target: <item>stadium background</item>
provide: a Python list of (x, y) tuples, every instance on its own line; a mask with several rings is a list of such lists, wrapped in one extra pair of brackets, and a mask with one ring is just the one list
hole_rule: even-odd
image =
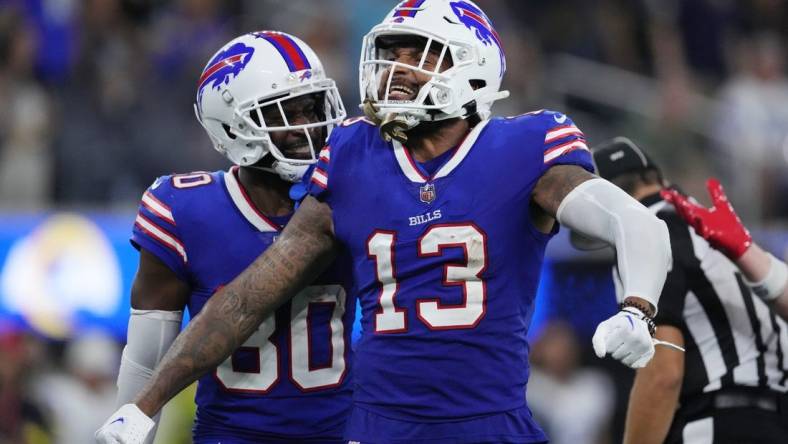
[[(235, 35), (261, 29), (281, 30), (300, 36), (319, 53), (330, 75), (337, 80), (350, 114), (358, 114), (357, 65), (361, 36), (394, 5), (394, 0), (0, 0), (0, 443), (88, 443), (84, 434), (95, 429), (113, 409), (115, 375), (125, 334), (130, 288), (138, 256), (127, 241), (139, 197), (156, 176), (173, 172), (224, 169), (228, 163), (213, 150), (191, 112), (196, 81), (209, 56)], [(682, 188), (707, 203), (703, 183), (710, 174), (721, 177), (746, 223), (753, 227), (756, 239), (783, 259), (788, 253), (788, 89), (785, 68), (788, 37), (788, 2), (777, 0), (477, 0), (496, 24), (509, 59), (505, 85), (513, 96), (496, 107), (497, 114), (510, 115), (545, 107), (569, 113), (594, 144), (616, 135), (628, 135), (643, 145)], [(603, 443), (619, 441), (631, 373), (622, 366), (594, 358), (589, 343), (595, 325), (615, 309), (609, 273), (609, 253), (582, 254), (570, 248), (563, 232), (550, 246), (532, 332), (535, 373), (531, 388), (535, 413), (558, 442)], [(189, 442), (191, 394), (184, 394), (165, 422), (159, 442)]]

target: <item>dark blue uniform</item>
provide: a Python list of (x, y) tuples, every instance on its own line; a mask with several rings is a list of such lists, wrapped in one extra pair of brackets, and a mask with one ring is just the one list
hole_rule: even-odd
[[(194, 432), (194, 442), (232, 444), (283, 442), (340, 443), (351, 404), (350, 381), (351, 356), (350, 339), (355, 303), (346, 290), (349, 281), (338, 272), (338, 265), (263, 322), (257, 332), (215, 371), (200, 379), (196, 395), (197, 417)], [(230, 282), (272, 244), (289, 218), (268, 218), (257, 211), (237, 178), (237, 168), (228, 172), (198, 173), (160, 177), (144, 194), (134, 228), (132, 243), (154, 254), (193, 289), (187, 305), (191, 316), (196, 316), (211, 295)]]
[(335, 235), (348, 249), (353, 259), (353, 273), (362, 310), (362, 337), (357, 347), (354, 371), (354, 407), (346, 437), (352, 441), (386, 443), (544, 442), (547, 438), (533, 420), (526, 404), (525, 388), (529, 372), (527, 335), (546, 245), (554, 233), (543, 234), (532, 225), (529, 213), (533, 187), (548, 168), (557, 164), (572, 164), (594, 171), (583, 135), (565, 114), (541, 111), (516, 117), (491, 119), (478, 124), (458, 147), (439, 163), (417, 164), (402, 144), (383, 142), (377, 127), (362, 119), (351, 120), (334, 130), (311, 178), (310, 193), (333, 209)]

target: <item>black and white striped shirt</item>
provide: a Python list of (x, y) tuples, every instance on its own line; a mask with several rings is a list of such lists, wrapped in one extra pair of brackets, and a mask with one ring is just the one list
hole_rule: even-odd
[[(682, 400), (695, 395), (735, 386), (767, 387), (783, 393), (788, 392), (788, 324), (780, 318), (746, 286), (735, 264), (712, 247), (678, 216), (671, 205), (664, 201), (656, 194), (640, 201), (667, 223), (670, 234), (673, 257), (673, 266), (667, 277), (659, 302), (657, 325), (670, 325), (681, 329), (685, 343), (685, 374), (681, 394)], [(613, 269), (618, 297), (622, 296), (617, 270)]]

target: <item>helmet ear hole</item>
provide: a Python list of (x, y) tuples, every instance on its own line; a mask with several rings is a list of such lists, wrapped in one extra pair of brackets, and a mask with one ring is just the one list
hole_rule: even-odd
[(487, 86), (487, 82), (485, 80), (481, 79), (472, 79), (468, 81), (470, 85), (473, 90), (478, 90), (483, 88)]
[(254, 110), (248, 114), (249, 118), (253, 121), (258, 128), (262, 126), (261, 123), (260, 118), (258, 114), (259, 112), (259, 108), (258, 110)]
[(224, 130), (228, 138), (234, 140), (236, 139), (236, 135), (231, 132), (231, 127), (228, 125), (224, 123), (222, 123), (222, 127)]

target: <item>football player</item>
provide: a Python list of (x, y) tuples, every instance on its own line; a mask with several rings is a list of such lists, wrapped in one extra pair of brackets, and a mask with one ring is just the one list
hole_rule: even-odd
[[(298, 38), (283, 33), (263, 31), (247, 34), (230, 41), (210, 59), (199, 80), (194, 112), (217, 150), (235, 164), (229, 171), (199, 172), (159, 177), (143, 195), (130, 242), (140, 251), (139, 269), (132, 288), (128, 341), (123, 354), (118, 383), (120, 405), (129, 403), (150, 379), (154, 368), (179, 332), (185, 306), (195, 320), (214, 293), (245, 269), (260, 253), (270, 247), (292, 215), (294, 204), (288, 192), (315, 160), (330, 130), (346, 116), (335, 82), (327, 77), (320, 61), (311, 48)], [(288, 442), (339, 443), (350, 407), (350, 334), (355, 306), (342, 284), (348, 282), (335, 270), (331, 270), (259, 323), (224, 362), (218, 362), (200, 379), (196, 396), (197, 410), (193, 442), (233, 444)], [(113, 416), (97, 434), (99, 443), (121, 443), (147, 435)]]
[(150, 384), (130, 406), (136, 416), (115, 416), (141, 424), (179, 390), (228, 355), (259, 323), (321, 269), (321, 262), (341, 245), (352, 254), (355, 292), (362, 306), (362, 336), (356, 348), (354, 402), (345, 438), (360, 443), (428, 443), (543, 442), (547, 440), (527, 408), (524, 390), (528, 377), (528, 330), (546, 244), (562, 224), (611, 243), (616, 249), (627, 296), (621, 311), (599, 325), (593, 340), (595, 350), (633, 367), (643, 367), (654, 353), (652, 318), (671, 259), (667, 227), (622, 190), (592, 174), (593, 167), (583, 134), (567, 115), (543, 110), (511, 118), (491, 118), (491, 105), (508, 94), (499, 90), (506, 65), (501, 41), (490, 19), (471, 1), (409, 0), (400, 3), (364, 38), (359, 80), (367, 118), (347, 121), (333, 132), (312, 176), (309, 194), (279, 240), (240, 276), (210, 300), (161, 363)]

